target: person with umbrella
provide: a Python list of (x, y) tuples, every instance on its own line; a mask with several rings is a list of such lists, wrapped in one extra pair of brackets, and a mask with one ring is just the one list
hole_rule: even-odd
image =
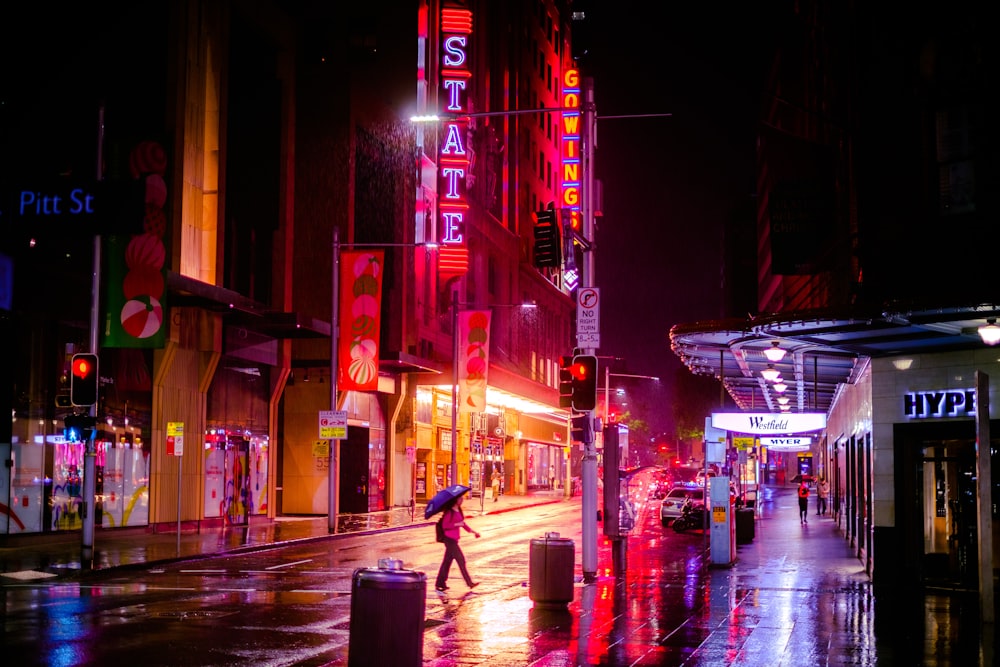
[(452, 562), (457, 562), (464, 580), (470, 589), (479, 585), (473, 581), (468, 571), (464, 555), (459, 545), (461, 528), (479, 538), (480, 534), (468, 526), (465, 522), (464, 515), (461, 509), (465, 493), (469, 492), (470, 486), (454, 485), (443, 490), (433, 497), (425, 512), (425, 519), (440, 511), (444, 514), (441, 519), (443, 531), (443, 540), (445, 547), (445, 554), (437, 575), (435, 589), (442, 592), (448, 589), (447, 582)]

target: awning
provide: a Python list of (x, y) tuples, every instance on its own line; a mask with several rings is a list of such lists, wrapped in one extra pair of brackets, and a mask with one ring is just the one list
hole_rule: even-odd
[(224, 315), (226, 325), (242, 327), (276, 339), (330, 337), (330, 323), (303, 316), (299, 313), (276, 311), (266, 305), (248, 298), (232, 290), (207, 283), (172, 271), (167, 271), (167, 285), (172, 305), (201, 308)]
[[(674, 325), (669, 334), (671, 349), (694, 374), (711, 376), (722, 381), (726, 390), (742, 411), (781, 412), (778, 398), (787, 396), (790, 409), (796, 412), (830, 412), (844, 387), (858, 381), (872, 358), (984, 348), (977, 329), (1000, 315), (1000, 307), (991, 304), (949, 308), (858, 313), (843, 311), (811, 311)], [(778, 371), (786, 386), (784, 394), (775, 390), (775, 384), (760, 375), (770, 365)], [(776, 343), (787, 355), (779, 362), (769, 361), (763, 354)]]

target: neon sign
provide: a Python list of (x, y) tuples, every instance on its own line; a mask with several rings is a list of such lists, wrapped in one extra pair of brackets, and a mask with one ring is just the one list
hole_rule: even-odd
[(561, 208), (579, 210), (580, 204), (582, 161), (581, 163), (580, 93), (579, 70), (569, 69), (564, 73), (563, 84), (562, 105), (564, 109), (575, 109), (575, 111), (564, 111), (562, 117), (563, 130), (562, 135), (562, 195)]
[[(465, 226), (468, 209), (466, 185), (469, 174), (470, 158), (466, 143), (468, 139), (468, 118), (453, 117), (444, 123), (444, 137), (439, 149), (439, 223), (438, 238), (441, 245), (439, 269), (442, 274), (462, 275), (468, 270), (468, 256), (465, 244)], [(445, 110), (449, 114), (468, 113), (468, 90), (471, 72), (468, 66), (469, 35), (472, 31), (472, 11), (455, 8), (443, 8), (441, 12), (442, 53), (441, 68), (441, 86), (446, 98)]]
[(956, 417), (974, 415), (976, 408), (976, 393), (974, 389), (961, 389), (957, 390), (950, 390), (919, 392), (911, 392), (903, 395), (903, 406), (904, 416), (908, 418), (949, 417)]

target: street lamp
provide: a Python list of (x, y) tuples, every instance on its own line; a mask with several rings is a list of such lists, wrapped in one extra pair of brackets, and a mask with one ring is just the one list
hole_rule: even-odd
[(657, 382), (661, 381), (659, 377), (655, 376), (631, 374), (625, 374), (611, 373), (609, 367), (605, 368), (605, 410), (604, 419), (605, 423), (609, 423), (610, 395), (610, 377), (633, 378), (651, 380)]
[[(458, 328), (458, 320), (459, 306), (467, 307), (476, 305), (469, 303), (459, 303), (457, 288), (452, 293), (452, 335), (453, 341), (452, 353), (453, 357), (451, 391), (451, 485), (458, 485), (457, 462), (457, 417), (458, 411), (460, 339)], [(492, 304), (482, 307), (490, 309), (505, 307), (514, 308), (533, 309), (538, 306), (533, 302), (518, 304)]]
[[(330, 411), (336, 411), (338, 406), (338, 371), (339, 329), (340, 251), (343, 246), (371, 248), (404, 247), (437, 247), (432, 243), (350, 243), (342, 244), (339, 239), (339, 229), (334, 225), (332, 241), (331, 282), (330, 382)], [(336, 533), (339, 498), (337, 482), (339, 478), (339, 439), (331, 439), (329, 449), (328, 482), (328, 533)]]
[[(410, 120), (415, 123), (439, 122), (445, 120), (544, 113), (581, 113), (580, 211), (583, 221), (583, 238), (589, 244), (594, 238), (594, 212), (596, 208), (594, 163), (594, 149), (596, 110), (592, 77), (584, 77), (579, 95), (580, 102), (579, 106), (526, 109), (412, 116)], [(597, 450), (592, 438), (584, 447), (584, 455), (581, 463), (582, 499), (582, 565), (584, 581), (589, 584), (596, 580), (597, 566)], [(596, 286), (594, 254), (592, 250), (584, 253), (583, 275), (587, 281), (583, 285)], [(594, 343), (588, 341), (589, 345), (583, 347), (582, 354), (595, 355)], [(594, 410), (586, 411), (587, 418), (593, 423)]]

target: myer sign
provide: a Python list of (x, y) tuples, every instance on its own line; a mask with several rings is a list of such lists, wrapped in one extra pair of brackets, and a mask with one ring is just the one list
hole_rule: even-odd
[(805, 413), (783, 414), (759, 413), (712, 413), (712, 426), (734, 432), (749, 434), (786, 434), (817, 431), (826, 427), (826, 415), (822, 413)]
[(785, 451), (792, 452), (805, 451), (809, 450), (812, 440), (812, 436), (788, 436), (784, 437), (763, 437), (759, 438), (760, 445), (774, 451)]

